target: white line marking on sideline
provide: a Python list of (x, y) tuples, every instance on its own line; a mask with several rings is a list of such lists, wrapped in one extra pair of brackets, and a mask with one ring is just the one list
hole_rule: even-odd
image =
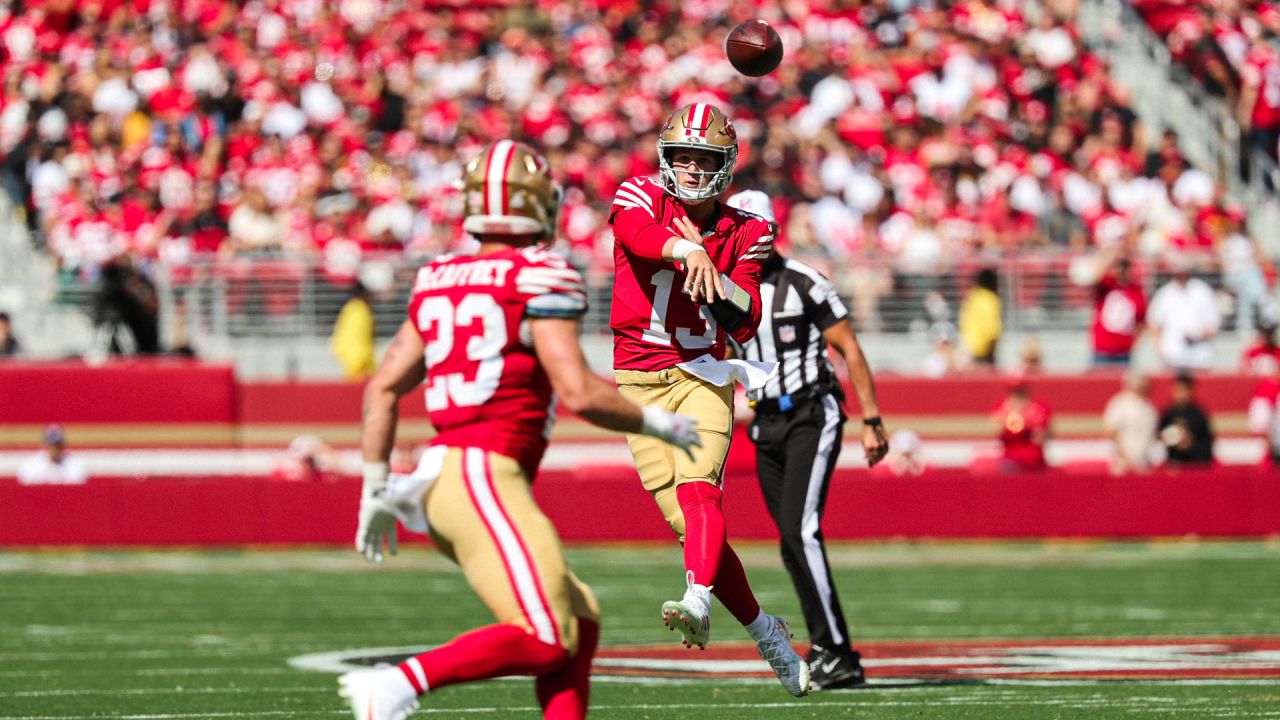
[(64, 697), (87, 696), (137, 696), (165, 694), (170, 695), (193, 695), (238, 694), (266, 692), (293, 693), (318, 693), (337, 692), (331, 688), (292, 686), (290, 687), (232, 687), (222, 688), (208, 687), (198, 688), (176, 687), (154, 688), (38, 690), (0, 693), (0, 698), (9, 697)]
[[(0, 715), (0, 720), (100, 720), (110, 716), (112, 720), (176, 720), (180, 717), (260, 717), (289, 715), (294, 716), (298, 715), (298, 710), (256, 710), (252, 712), (160, 712), (160, 714), (134, 715)], [(328, 715), (351, 715), (351, 710), (310, 710), (308, 714), (319, 712)]]
[[(839, 701), (800, 701), (761, 703), (716, 703), (716, 707), (740, 709), (757, 708), (812, 710), (817, 706), (845, 706), (860, 704), (873, 704), (878, 707), (891, 706), (918, 707), (926, 701), (912, 702), (887, 702), (880, 700), (865, 703), (857, 701), (876, 689), (874, 685), (846, 695), (842, 693)], [(298, 711), (256, 711), (252, 712), (220, 712), (143, 714), (112, 716), (117, 720), (175, 720), (205, 717), (228, 718), (294, 715)], [(675, 703), (669, 704), (648, 703), (632, 704), (594, 705), (596, 711), (614, 710), (706, 709), (706, 703)], [(1045, 698), (1018, 697), (1017, 702), (1028, 705), (1044, 705), (1082, 707), (1103, 704), (1111, 705), (1114, 701), (1103, 699), (1066, 700)], [(1158, 681), (1133, 683), (1163, 686), (1257, 684), (1280, 684), (1274, 680), (1190, 680), (1186, 681)], [(448, 708), (447, 712), (457, 714), (479, 714), (537, 712), (537, 707), (474, 707), (470, 708)], [(7, 716), (0, 716), (0, 720), (98, 720), (104, 716), (97, 715), (65, 716)], [(1012, 681), (1004, 684), (1011, 684), (1035, 686), (1099, 685), (1108, 683), (1095, 681)], [(967, 698), (957, 704), (982, 706), (987, 705), (1006, 705), (1012, 699), (1003, 694), (994, 697)], [(309, 711), (310, 712), (345, 716), (349, 710)], [(1139, 698), (1143, 703), (1166, 698)], [(949, 689), (937, 686), (924, 686), (920, 689)]]

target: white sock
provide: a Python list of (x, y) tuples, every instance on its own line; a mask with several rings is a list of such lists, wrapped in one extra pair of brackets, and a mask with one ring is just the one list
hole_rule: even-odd
[(757, 642), (765, 638), (771, 633), (773, 626), (772, 618), (761, 610), (756, 618), (750, 623), (744, 626), (748, 633)]

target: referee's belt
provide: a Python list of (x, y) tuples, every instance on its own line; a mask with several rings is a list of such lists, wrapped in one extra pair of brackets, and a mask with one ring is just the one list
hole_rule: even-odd
[(749, 406), (753, 408), (757, 413), (768, 414), (773, 414), (789, 412), (799, 406), (832, 392), (832, 387), (822, 384), (808, 386), (794, 393), (784, 394), (776, 398), (764, 398), (749, 402)]

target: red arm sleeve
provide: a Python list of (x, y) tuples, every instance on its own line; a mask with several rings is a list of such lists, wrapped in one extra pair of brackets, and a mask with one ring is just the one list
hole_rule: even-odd
[(610, 211), (610, 223), (613, 228), (615, 242), (628, 252), (639, 257), (652, 260), (663, 260), (662, 251), (667, 241), (674, 236), (673, 232), (655, 222), (653, 216), (644, 208), (632, 206), (623, 206), (616, 200)]
[(760, 220), (752, 220), (749, 225), (737, 250), (737, 258), (727, 274), (732, 281), (749, 294), (751, 301), (748, 318), (729, 334), (738, 344), (745, 344), (755, 337), (762, 313), (760, 287), (762, 267), (764, 261), (772, 251), (773, 238), (768, 223)]

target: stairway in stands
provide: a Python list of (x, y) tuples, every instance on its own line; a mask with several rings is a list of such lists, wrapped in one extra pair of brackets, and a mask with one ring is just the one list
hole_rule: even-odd
[(89, 317), (79, 308), (58, 302), (58, 281), (56, 265), (48, 255), (36, 249), (25, 225), (23, 211), (13, 207), (7, 196), (0, 194), (0, 311), (8, 312), (12, 318), (14, 334), (23, 345), (23, 356), (42, 359), (52, 359), (85, 355), (93, 343), (93, 327)]
[[(1113, 77), (1131, 92), (1133, 108), (1148, 126), (1148, 137), (1154, 140), (1162, 129), (1171, 128), (1178, 133), (1182, 150), (1192, 165), (1209, 173), (1224, 183), (1229, 195), (1248, 209), (1248, 229), (1273, 254), (1280, 253), (1280, 203), (1264, 181), (1263, 174), (1278, 174), (1276, 167), (1266, 155), (1257, 155), (1250, 160), (1255, 172), (1248, 179), (1240, 178), (1240, 129), (1233, 112), (1221, 99), (1211, 96), (1172, 62), (1168, 49), (1125, 0), (1082, 0), (1077, 24), (1085, 43), (1108, 61)], [(1039, 13), (1039, 1), (1027, 0), (1022, 4), (1032, 16)]]

